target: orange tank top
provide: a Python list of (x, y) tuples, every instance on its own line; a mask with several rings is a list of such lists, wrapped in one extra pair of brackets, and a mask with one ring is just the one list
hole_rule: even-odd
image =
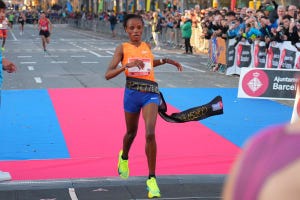
[(143, 42), (137, 47), (129, 43), (124, 43), (122, 44), (123, 48), (123, 56), (122, 65), (124, 65), (137, 59), (142, 60), (144, 63), (144, 68), (142, 69), (137, 68), (139, 67), (132, 67), (125, 70), (125, 74), (127, 77), (131, 77), (143, 79), (148, 80), (155, 81), (153, 63), (154, 57), (147, 43)]

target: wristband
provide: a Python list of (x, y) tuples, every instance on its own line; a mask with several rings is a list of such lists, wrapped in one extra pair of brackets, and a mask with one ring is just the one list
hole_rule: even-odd
[(163, 61), (163, 59), (158, 60), (160, 61), (160, 64), (164, 64)]

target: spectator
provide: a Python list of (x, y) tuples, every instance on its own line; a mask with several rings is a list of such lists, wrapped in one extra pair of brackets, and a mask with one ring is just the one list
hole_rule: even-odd
[(282, 19), (285, 14), (286, 14), (286, 10), (284, 6), (280, 5), (279, 5), (277, 9), (277, 15), (275, 21), (275, 26), (276, 24), (275, 28), (276, 28), (278, 27), (281, 22), (282, 24)]
[(246, 12), (246, 16), (249, 18), (256, 16), (255, 15), (255, 10), (251, 8), (247, 8)]
[(294, 19), (292, 20), (296, 20), (297, 18), (297, 7), (294, 5), (289, 5), (287, 9), (287, 15), (288, 15), (292, 18)]
[(192, 33), (192, 24), (191, 19), (190, 19), (186, 16), (182, 18), (182, 25), (180, 26), (182, 34), (182, 36), (185, 42), (185, 52), (183, 53), (188, 54), (193, 54), (193, 50), (191, 45), (190, 42), (191, 37)]
[(243, 31), (245, 28), (245, 24), (243, 23), (241, 24), (239, 20), (235, 19), (231, 21), (229, 25), (229, 28), (227, 32), (228, 37), (231, 38), (240, 37), (243, 32)]
[(162, 29), (162, 22), (161, 17), (158, 16), (158, 12), (153, 12), (152, 19), (151, 18), (152, 34), (155, 45), (154, 51), (155, 50), (160, 50), (161, 48), (160, 42), (159, 39), (159, 34), (161, 33)]
[(300, 150), (299, 146), (300, 142), (300, 122), (298, 121), (292, 124), (282, 124), (270, 127), (263, 130), (258, 133), (247, 142), (241, 154), (233, 165), (232, 169), (225, 182), (223, 189), (223, 200), (296, 200), (300, 199), (300, 172)]
[(274, 7), (273, 6), (268, 4), (263, 10), (264, 10), (265, 16), (270, 17), (271, 17), (270, 13), (274, 11)]
[(114, 12), (111, 12), (111, 13), (108, 20), (110, 23), (110, 28), (112, 33), (112, 37), (115, 37), (116, 35), (115, 27), (117, 23), (118, 23), (117, 18)]
[(295, 27), (295, 22), (291, 22), (291, 18), (292, 19), (290, 15), (285, 15), (283, 18), (283, 22), (277, 29), (277, 31), (275, 37), (275, 41), (279, 42), (290, 41), (293, 45), (297, 43), (299, 40), (298, 31), (296, 25)]
[(246, 23), (245, 31), (245, 34), (243, 35), (250, 44), (252, 44), (255, 39), (260, 37), (261, 36), (261, 32), (255, 27), (257, 27), (256, 22), (254, 18), (252, 18), (248, 19), (245, 23)]
[(274, 36), (273, 32), (275, 32), (271, 29), (276, 29), (276, 25), (275, 27), (276, 22), (272, 24), (271, 23), (269, 18), (264, 16), (263, 15), (260, 19), (260, 24), (261, 26), (260, 30), (261, 34), (260, 40), (265, 42), (267, 48), (269, 47), (269, 43), (274, 40)]

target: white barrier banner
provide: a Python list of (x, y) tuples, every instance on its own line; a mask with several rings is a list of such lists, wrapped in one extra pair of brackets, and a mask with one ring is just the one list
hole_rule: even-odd
[(251, 67), (252, 65), (252, 57), (253, 53), (252, 49), (252, 45), (247, 42), (249, 41), (244, 41), (246, 42), (239, 42), (237, 46), (236, 56), (237, 56), (236, 64), (238, 68), (247, 67)]
[(296, 91), (296, 83), (298, 79), (300, 71), (293, 69), (288, 69), (282, 70), (282, 69), (248, 68), (242, 68), (240, 77), (239, 81), (238, 96), (240, 98), (252, 98), (269, 99), (294, 100)]
[(269, 48), (268, 47), (267, 59), (266, 68), (276, 68), (274, 69), (278, 68), (280, 58), (281, 50), (282, 43), (275, 42), (271, 42)]
[(236, 43), (237, 43), (236, 39), (229, 39), (227, 45), (227, 68), (226, 75), (239, 74), (239, 71), (236, 66)]
[(265, 43), (260, 41), (255, 41), (253, 44), (249, 44), (248, 41), (238, 42), (234, 39), (229, 39), (227, 45), (227, 68), (226, 75), (231, 75), (235, 74), (240, 75), (242, 68), (256, 68), (279, 69), (300, 69), (300, 54), (297, 48), (288, 41), (281, 43), (275, 41), (271, 42), (268, 49), (266, 49)]
[(261, 41), (256, 41), (254, 42), (253, 57), (253, 67), (258, 68), (265, 68), (266, 66), (266, 59), (267, 55), (266, 50), (266, 43)]
[(291, 44), (291, 42), (285, 41), (280, 47), (281, 52), (280, 55), (280, 59), (279, 63), (278, 68), (287, 69), (293, 69), (295, 68), (296, 56), (297, 51), (296, 47)]

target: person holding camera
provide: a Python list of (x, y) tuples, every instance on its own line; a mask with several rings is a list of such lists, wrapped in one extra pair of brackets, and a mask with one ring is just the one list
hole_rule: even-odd
[(276, 22), (272, 23), (271, 22), (269, 18), (265, 16), (261, 16), (259, 20), (261, 28), (259, 30), (261, 33), (260, 40), (265, 42), (266, 48), (268, 49), (270, 42), (274, 40), (274, 31), (276, 34), (276, 30), (277, 26)]
[(245, 25), (244, 23), (240, 23), (240, 21), (236, 19), (232, 20), (229, 24), (229, 25), (227, 33), (229, 39), (231, 38), (240, 37), (243, 32), (244, 32), (243, 30), (245, 29)]
[(260, 37), (262, 35), (258, 28), (255, 27), (257, 27), (257, 23), (255, 19), (254, 18), (250, 18), (244, 23), (246, 23), (245, 32), (243, 35), (243, 39), (244, 38), (249, 42), (247, 43), (252, 44), (255, 39)]
[(295, 27), (295, 22), (291, 21), (291, 19), (292, 19), (290, 15), (285, 15), (282, 20), (283, 22), (278, 26), (277, 31), (275, 37), (275, 41), (279, 42), (290, 41), (293, 45), (297, 43), (299, 41), (299, 37), (297, 29), (296, 25)]
[(289, 5), (287, 9), (287, 15), (289, 15), (292, 19), (293, 17), (292, 21), (295, 20), (296, 21), (297, 20), (298, 10), (296, 6), (294, 5)]

